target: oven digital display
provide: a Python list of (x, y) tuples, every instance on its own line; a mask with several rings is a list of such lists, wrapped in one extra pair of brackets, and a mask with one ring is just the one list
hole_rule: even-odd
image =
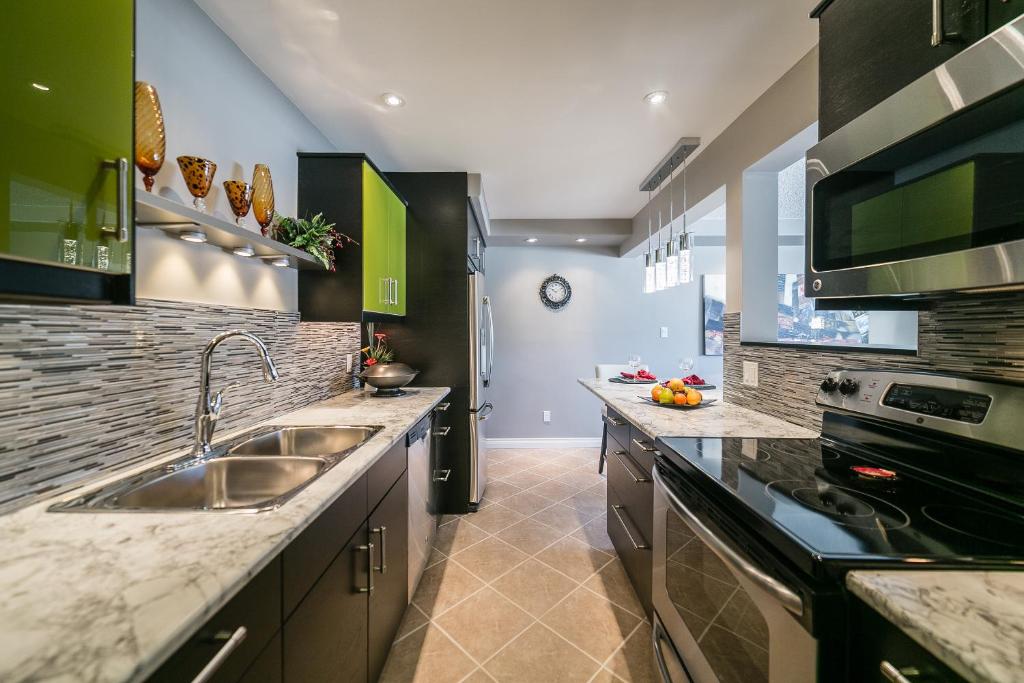
[(984, 420), (992, 400), (990, 396), (960, 391), (895, 383), (888, 391), (882, 401), (883, 405), (920, 414), (954, 420), (972, 424), (979, 424)]

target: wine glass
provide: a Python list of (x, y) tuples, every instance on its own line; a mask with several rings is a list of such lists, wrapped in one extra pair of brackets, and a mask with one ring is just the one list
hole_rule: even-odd
[(193, 205), (199, 211), (205, 213), (206, 209), (205, 199), (210, 191), (217, 166), (214, 162), (195, 156), (180, 156), (176, 159), (189, 191), (194, 196)]
[(249, 213), (251, 204), (252, 194), (252, 186), (247, 182), (239, 180), (227, 180), (223, 184), (231, 209), (235, 216), (235, 224), (242, 227), (242, 219)]
[(695, 364), (694, 358), (690, 357), (685, 357), (680, 359), (679, 367), (685, 377), (690, 375)]

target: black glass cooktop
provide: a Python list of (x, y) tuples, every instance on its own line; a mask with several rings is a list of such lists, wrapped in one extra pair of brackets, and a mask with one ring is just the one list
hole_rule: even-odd
[(964, 562), (1024, 563), (1024, 517), (1012, 504), (997, 505), (990, 499), (877, 458), (817, 439), (663, 438), (663, 455), (689, 483), (709, 495), (719, 517), (742, 511), (758, 528), (769, 529), (788, 555), (802, 554), (799, 564), (827, 562), (831, 560), (919, 563)]

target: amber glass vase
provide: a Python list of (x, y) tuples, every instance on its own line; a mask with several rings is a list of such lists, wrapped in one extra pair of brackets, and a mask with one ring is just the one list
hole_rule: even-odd
[(154, 178), (164, 163), (166, 148), (166, 139), (163, 115), (157, 91), (151, 84), (137, 80), (135, 84), (134, 97), (135, 129), (135, 163), (142, 174), (146, 191), (151, 193), (154, 182)]
[(239, 180), (230, 180), (223, 182), (224, 189), (235, 218), (235, 224), (242, 227), (242, 220), (250, 211), (252, 196), (252, 186), (247, 182)]
[(257, 164), (254, 169), (252, 184), (252, 207), (254, 216), (261, 227), (262, 234), (266, 236), (274, 217), (275, 207), (273, 185), (269, 167), (264, 164)]
[(193, 195), (195, 208), (202, 212), (206, 211), (205, 199), (211, 189), (217, 166), (214, 162), (196, 156), (180, 156), (176, 159), (189, 191)]

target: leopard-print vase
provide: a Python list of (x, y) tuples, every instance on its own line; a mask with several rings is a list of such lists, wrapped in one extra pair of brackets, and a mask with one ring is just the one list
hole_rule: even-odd
[(205, 199), (210, 191), (217, 166), (214, 162), (195, 156), (178, 156), (177, 161), (183, 177), (190, 192), (194, 198), (194, 205), (197, 210), (206, 213)]

